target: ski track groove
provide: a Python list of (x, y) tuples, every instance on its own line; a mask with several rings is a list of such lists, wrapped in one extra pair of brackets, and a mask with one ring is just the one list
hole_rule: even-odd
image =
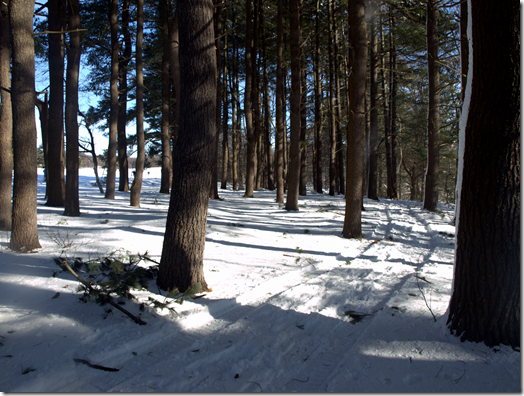
[[(270, 302), (295, 287), (299, 287), (305, 282), (291, 284), (284, 279), (296, 277), (296, 272), (304, 273), (312, 267), (307, 265), (298, 269), (281, 275), (255, 287), (235, 300), (242, 301), (230, 304), (234, 308), (226, 307), (212, 317), (211, 321), (200, 327), (180, 331), (156, 345), (147, 354), (125, 360), (118, 366), (122, 367), (118, 373), (102, 373), (95, 387), (102, 391), (112, 392), (117, 391), (150, 392), (156, 390), (147, 385), (147, 378), (160, 374), (166, 360), (177, 361), (177, 355), (182, 356), (196, 342), (221, 332), (242, 319), (253, 319), (256, 325), (257, 312), (262, 313), (264, 309), (274, 308)], [(356, 324), (350, 324), (343, 319), (333, 326), (331, 320), (326, 320), (317, 332), (322, 332), (326, 338), (336, 336), (337, 344), (330, 347), (320, 346), (309, 352), (308, 358), (301, 369), (291, 369), (288, 374), (290, 379), (277, 391), (292, 392), (321, 392), (327, 389), (329, 378), (346, 355), (356, 344), (376, 317), (371, 316)], [(391, 237), (395, 230), (395, 220), (400, 219), (395, 215), (406, 210), (413, 223), (423, 224), (431, 240), (438, 236), (437, 232), (429, 229), (427, 221), (410, 207), (406, 208), (393, 202), (386, 207), (385, 215), (380, 213), (379, 223), (372, 232), (372, 239), (378, 239), (380, 244), (391, 243)], [(396, 297), (397, 293), (411, 277), (412, 273), (406, 273), (388, 292), (384, 299), (374, 307), (376, 313), (387, 305), (390, 300)], [(336, 268), (326, 270), (309, 270), (308, 283), (321, 278), (323, 274)], [(427, 249), (419, 243), (418, 246), (424, 253), (422, 262), (405, 264), (423, 265), (432, 254), (434, 249)], [(263, 289), (271, 283), (273, 294), (269, 296), (257, 293), (255, 289)], [(353, 332), (347, 337), (339, 335), (341, 326), (352, 326)], [(371, 243), (360, 250), (360, 256), (371, 249), (377, 243)], [(403, 248), (404, 240), (394, 240), (396, 248)], [(196, 379), (193, 383), (196, 387), (202, 384), (206, 379)], [(353, 280), (361, 279), (363, 274), (358, 270)], [(385, 273), (377, 273), (376, 281), (381, 278)], [(245, 381), (256, 381), (255, 376)], [(278, 291), (273, 288), (276, 283), (279, 287)], [(406, 220), (405, 213), (402, 219)]]

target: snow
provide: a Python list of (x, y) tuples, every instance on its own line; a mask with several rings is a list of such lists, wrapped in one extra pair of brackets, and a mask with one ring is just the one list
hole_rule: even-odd
[[(345, 198), (310, 192), (299, 200), (299, 212), (288, 212), (275, 202), (275, 192), (261, 190), (251, 199), (243, 198), (243, 191), (219, 190), (220, 200), (210, 200), (204, 267), (206, 282), (213, 289), (203, 297), (173, 305), (178, 315), (147, 309), (141, 313), (138, 306), (150, 297), (165, 301), (153, 280), (147, 291), (136, 292), (139, 302), (126, 301), (125, 308), (148, 323), (141, 327), (119, 311), (79, 301), (78, 281), (55, 264), (52, 257), (102, 258), (113, 252), (149, 253), (152, 260), (160, 260), (169, 196), (158, 193), (161, 173), (155, 168), (146, 171), (140, 209), (129, 206), (129, 193), (118, 192), (115, 200), (106, 200), (93, 185), (93, 170), (81, 169), (80, 177), (81, 217), (62, 217), (63, 209), (45, 207), (43, 175), (39, 175), (38, 216), (41, 250), (26, 255), (9, 251), (9, 232), (0, 232), (0, 390), (6, 392), (89, 392), (112, 391), (135, 392), (425, 392), (520, 392), (520, 353), (504, 346), (491, 349), (482, 344), (461, 341), (446, 330), (446, 311), (450, 296), (454, 254), (454, 208), (440, 205), (437, 213), (426, 212), (418, 201), (364, 200), (362, 241), (341, 238)], [(106, 371), (87, 366), (86, 362), (120, 371)], [(355, 322), (349, 314), (368, 314)]]

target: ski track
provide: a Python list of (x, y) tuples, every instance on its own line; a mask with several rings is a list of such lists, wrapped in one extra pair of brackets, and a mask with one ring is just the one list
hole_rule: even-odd
[[(319, 265), (324, 256), (308, 252), (308, 264), (271, 279), (234, 299), (219, 303), (210, 302), (208, 309), (192, 315), (202, 315), (202, 326), (191, 329), (180, 329), (176, 334), (160, 340), (145, 353), (129, 358), (129, 351), (114, 354), (104, 360), (103, 356), (86, 356), (87, 360), (113, 368), (112, 362), (117, 362), (120, 372), (101, 372), (96, 383), (72, 381), (68, 392), (89, 391), (152, 392), (159, 391), (182, 392), (262, 391), (267, 392), (316, 392), (327, 391), (329, 379), (347, 354), (384, 308), (389, 306), (409, 280), (439, 253), (431, 246), (450, 244), (431, 228), (426, 218), (435, 215), (413, 207), (419, 204), (389, 201), (385, 213), (373, 210), (373, 201), (366, 200), (366, 206), (370, 208), (363, 215), (363, 231), (371, 237), (359, 248), (360, 254), (353, 258), (351, 268), (332, 265)], [(321, 307), (329, 307), (330, 296), (338, 292), (340, 285), (329, 284), (323, 274), (330, 271), (339, 272), (341, 281), (345, 286), (348, 297), (344, 307), (375, 315), (366, 317), (357, 324), (352, 324), (344, 314), (344, 309), (340, 306), (337, 312), (323, 312)], [(251, 359), (239, 361), (227, 349), (237, 343), (236, 348), (248, 349), (253, 345), (263, 345), (246, 353)], [(290, 369), (283, 372), (271, 372), (274, 355), (285, 361)], [(273, 310), (285, 310), (289, 320), (286, 324), (270, 321)], [(405, 266), (401, 276), (393, 281), (388, 273), (392, 263)], [(206, 366), (198, 367), (191, 363), (191, 355), (206, 353)], [(230, 372), (217, 374), (214, 362), (225, 360), (230, 362)], [(177, 387), (176, 377), (185, 375), (192, 380), (190, 389)], [(359, 260), (371, 260), (377, 264), (375, 269), (358, 268)], [(326, 314), (319, 322), (318, 317), (310, 323), (322, 323), (314, 328), (308, 325), (308, 318)], [(272, 335), (271, 342), (250, 342), (250, 338), (265, 338), (268, 334)], [(377, 294), (371, 301), (381, 303), (371, 306), (365, 301), (370, 292)], [(220, 383), (208, 381), (210, 376), (222, 378)], [(409, 263), (402, 259), (407, 253), (413, 258)], [(293, 284), (293, 279), (297, 279), (298, 272), (303, 282)], [(272, 380), (264, 382), (258, 379), (261, 375)], [(424, 238), (416, 239), (422, 230), (426, 232)], [(299, 305), (292, 304), (300, 293)], [(340, 253), (338, 260), (346, 259)]]

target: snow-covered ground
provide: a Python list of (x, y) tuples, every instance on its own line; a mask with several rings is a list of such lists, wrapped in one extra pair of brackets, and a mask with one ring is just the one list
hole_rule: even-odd
[[(63, 209), (45, 207), (43, 176), (39, 175), (38, 218), (41, 249), (28, 255), (9, 251), (9, 232), (0, 233), (0, 392), (88, 392), (111, 391), (138, 392), (412, 392), (520, 392), (520, 353), (506, 347), (487, 348), (484, 344), (461, 342), (445, 330), (446, 312), (450, 294), (454, 253), (453, 209), (442, 206), (437, 214), (423, 210), (417, 201), (364, 200), (362, 241), (341, 238), (344, 214), (344, 198), (312, 193), (300, 198), (298, 212), (288, 212), (275, 202), (275, 192), (258, 191), (253, 199), (242, 198), (243, 191), (219, 190), (221, 200), (210, 201), (204, 268), (206, 280), (212, 290), (203, 297), (173, 305), (178, 315), (148, 309), (139, 311), (140, 304), (150, 297), (165, 301), (153, 280), (148, 291), (137, 292), (138, 302), (127, 301), (123, 306), (148, 324), (141, 326), (110, 306), (79, 302), (78, 281), (55, 264), (52, 257), (100, 258), (115, 252), (148, 253), (157, 262), (161, 253), (169, 196), (159, 194), (159, 169), (146, 170), (140, 209), (129, 206), (129, 193), (118, 193), (115, 200), (105, 200), (94, 186), (93, 170), (83, 169), (80, 178), (81, 217), (62, 217)], [(88, 366), (86, 362), (119, 371), (107, 371)], [(354, 321), (354, 313), (368, 314)]]

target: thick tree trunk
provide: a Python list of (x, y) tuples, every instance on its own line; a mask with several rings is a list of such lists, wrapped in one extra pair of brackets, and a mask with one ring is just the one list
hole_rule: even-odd
[(246, 164), (246, 180), (245, 197), (251, 198), (253, 196), (255, 180), (255, 167), (256, 145), (256, 137), (253, 128), (253, 104), (252, 100), (253, 80), (252, 37), (252, 23), (253, 13), (251, 0), (246, 0), (246, 33), (245, 56), (245, 70), (246, 76), (245, 80), (244, 105), (246, 128), (247, 145)]
[(10, 250), (28, 252), (41, 247), (38, 236), (37, 221), (37, 157), (35, 115), (35, 70), (33, 29), (33, 15), (34, 1), (26, 0), (11, 0), (9, 8), (9, 19), (11, 34), (12, 64), (12, 84), (11, 89), (12, 107), (14, 171), (12, 210), (12, 227), (10, 243)]
[(365, 102), (366, 86), (367, 46), (365, 12), (365, 0), (356, 0), (351, 2), (349, 11), (350, 25), (350, 49), (349, 58), (351, 67), (350, 86), (350, 109), (348, 113), (348, 122), (347, 139), (348, 143), (347, 158), (347, 182), (346, 205), (343, 232), (345, 238), (362, 238), (361, 219), (363, 171), (363, 148), (365, 129)]
[(284, 203), (284, 191), (283, 164), (284, 154), (283, 150), (285, 134), (283, 119), (283, 69), (282, 65), (283, 61), (283, 9), (282, 0), (277, 0), (277, 59), (276, 82), (275, 105), (276, 128), (275, 135), (275, 177), (277, 193), (276, 194), (276, 203)]
[(218, 152), (220, 131), (221, 125), (222, 87), (221, 72), (222, 74), (221, 55), (221, 45), (222, 23), (222, 0), (215, 0), (216, 2), (215, 6), (214, 21), (215, 42), (216, 58), (217, 65), (216, 68), (217, 78), (216, 101), (216, 126), (217, 130), (215, 136), (212, 171), (212, 176), (210, 186), (209, 199), (219, 199), (218, 190)]
[(292, 90), (290, 102), (290, 143), (289, 164), (288, 191), (286, 199), (286, 210), (291, 211), (298, 211), (300, 164), (300, 129), (301, 121), (300, 117), (301, 97), (300, 41), (301, 40), (300, 23), (300, 0), (289, 0), (290, 24), (290, 39), (291, 61), (291, 84)]
[[(52, 207), (63, 207), (65, 198), (64, 159), (64, 49), (65, 34), (48, 34), (49, 45), (48, 56), (50, 85), (49, 90), (48, 137), (48, 160), (46, 170), (46, 186), (47, 200), (46, 205)], [(66, 0), (50, 0), (48, 3), (48, 29), (55, 32), (65, 30), (66, 22)]]
[(70, 39), (67, 54), (66, 91), (65, 121), (66, 131), (66, 192), (64, 216), (80, 216), (79, 199), (79, 156), (78, 108), (78, 92), (79, 74), (81, 50), (81, 33), (77, 31), (80, 27), (79, 0), (68, 0), (68, 26)]
[(110, 107), (109, 130), (109, 136), (107, 156), (107, 167), (106, 188), (105, 199), (115, 199), (116, 177), (116, 164), (118, 117), (118, 24), (117, 20), (118, 0), (112, 0), (109, 6), (109, 16), (111, 35), (111, 66), (110, 89)]
[(329, 135), (330, 139), (329, 164), (329, 195), (334, 196), (336, 192), (336, 129), (335, 122), (334, 99), (334, 68), (332, 43), (333, 31), (332, 0), (328, 0), (327, 4), (328, 10), (328, 24), (329, 28), (328, 33), (328, 69), (329, 69), (328, 73), (329, 107), (328, 113), (329, 119)]
[(338, 52), (339, 43), (338, 40), (338, 30), (335, 26), (334, 33), (334, 39), (335, 43), (334, 48), (334, 58), (335, 80), (335, 124), (336, 160), (336, 191), (340, 194), (345, 195), (345, 185), (343, 151), (341, 116), (341, 100), (342, 102), (340, 75), (343, 73), (339, 67)]
[[(221, 186), (222, 190), (227, 188), (227, 184), (229, 161), (229, 141), (228, 118), (228, 112), (229, 106), (227, 92), (228, 66), (228, 44), (227, 25), (226, 28), (226, 33), (224, 36), (224, 47), (225, 51), (224, 56), (223, 76), (224, 80), (223, 89), (222, 128), (222, 132), (223, 136), (222, 141), (222, 165)], [(226, 22), (227, 20), (227, 13), (226, 15)], [(234, 117), (233, 120), (234, 123)]]
[(145, 161), (145, 154), (144, 119), (143, 94), (144, 93), (143, 74), (143, 60), (142, 53), (143, 31), (143, 21), (144, 17), (143, 8), (143, 0), (137, 0), (137, 24), (136, 47), (136, 77), (137, 81), (136, 94), (136, 110), (137, 118), (136, 122), (137, 144), (137, 157), (135, 175), (131, 186), (130, 203), (131, 206), (140, 207), (140, 197), (143, 179), (143, 173)]
[(0, 87), (5, 88), (0, 90), (1, 105), (0, 110), (0, 230), (10, 231), (12, 222), (12, 207), (11, 203), (13, 163), (12, 140), (13, 125), (12, 120), (11, 94), (7, 92), (11, 87), (10, 64), (11, 59), (9, 21), (7, 4), (1, 1), (0, 6)]
[(438, 195), (439, 165), (440, 125), (440, 77), (438, 61), (438, 41), (437, 30), (438, 26), (437, 15), (437, 0), (427, 0), (427, 40), (428, 62), (428, 112), (427, 135), (427, 164), (425, 182), (424, 203), (422, 208), (432, 211), (437, 211)]
[(518, 2), (469, 1), (469, 10), (472, 25), (469, 48), (472, 54), (468, 75), (467, 90), (461, 121), (459, 150), (463, 155), (459, 160), (457, 235), (453, 290), (449, 308), (448, 324), (451, 332), (465, 340), (484, 343), (489, 346), (504, 344), (515, 348), (520, 346), (520, 274), (521, 268), (520, 199), (520, 11)]
[(181, 109), (180, 130), (174, 157), (175, 168), (157, 285), (166, 291), (177, 287), (181, 292), (200, 283), (203, 290), (208, 290), (203, 271), (203, 257), (205, 242), (209, 189), (213, 156), (213, 147), (216, 131), (216, 63), (214, 45), (213, 16), (213, 0), (179, 0), (177, 5), (179, 19), (185, 22), (180, 24), (180, 63), (181, 73), (184, 77), (181, 81)]

